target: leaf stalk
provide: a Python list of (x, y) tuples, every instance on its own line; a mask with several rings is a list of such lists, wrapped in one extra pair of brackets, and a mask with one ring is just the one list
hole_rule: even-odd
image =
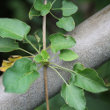
[(20, 50), (24, 52), (29, 54), (30, 55), (35, 56), (35, 55), (28, 51), (22, 48), (17, 49)]
[(29, 40), (25, 37), (26, 40), (37, 52), (40, 53), (39, 51)]
[(59, 75), (66, 85), (68, 85), (68, 84), (64, 78), (62, 76), (54, 67), (50, 66), (48, 66), (52, 69)]

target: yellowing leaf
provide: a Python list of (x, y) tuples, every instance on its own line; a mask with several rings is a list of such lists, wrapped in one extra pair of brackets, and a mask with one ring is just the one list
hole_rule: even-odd
[(17, 60), (22, 58), (23, 57), (18, 55), (14, 55), (8, 58), (8, 60), (12, 62), (15, 62)]
[(13, 65), (15, 61), (22, 58), (22, 56), (14, 55), (10, 57), (9, 56), (8, 61), (4, 60), (3, 59), (2, 66), (0, 67), (0, 71), (4, 72)]
[(13, 64), (11, 62), (4, 60), (3, 59), (2, 67), (0, 67), (0, 71), (4, 72)]

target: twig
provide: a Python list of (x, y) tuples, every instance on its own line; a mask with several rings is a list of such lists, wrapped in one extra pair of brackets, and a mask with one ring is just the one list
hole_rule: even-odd
[[(48, 93), (48, 85), (47, 81), (48, 83), (47, 78), (47, 66), (44, 66), (43, 70), (44, 74), (44, 78), (45, 92), (45, 96), (46, 102), (47, 110), (49, 110), (49, 106)], [(46, 50), (46, 16), (43, 16), (43, 28), (42, 26), (43, 34), (43, 50)], [(44, 0), (44, 4), (47, 4), (47, 0)]]

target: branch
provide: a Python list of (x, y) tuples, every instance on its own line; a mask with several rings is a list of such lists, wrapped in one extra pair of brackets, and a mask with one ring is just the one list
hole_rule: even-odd
[[(48, 86), (47, 73), (47, 66), (44, 66), (43, 71), (44, 75), (44, 79), (45, 93), (45, 98), (46, 102), (47, 110), (49, 110), (49, 106), (48, 95)], [(46, 16), (44, 16), (43, 19), (43, 30), (42, 28), (43, 32), (43, 50), (46, 50)], [(44, 0), (44, 4), (47, 4), (47, 0)]]

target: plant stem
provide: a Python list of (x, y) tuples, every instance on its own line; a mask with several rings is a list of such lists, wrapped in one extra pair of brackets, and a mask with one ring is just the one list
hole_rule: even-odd
[(57, 69), (58, 68), (65, 70), (69, 72), (74, 72), (72, 73), (78, 74), (76, 72), (72, 70), (61, 66), (54, 63), (49, 63), (55, 65)]
[[(46, 50), (46, 16), (43, 16), (43, 28), (42, 26), (43, 34), (43, 49)], [(44, 4), (48, 3), (47, 2), (47, 0), (44, 0)]]
[(55, 8), (51, 9), (56, 11), (57, 10), (62, 10), (62, 8)]
[(25, 37), (26, 40), (37, 52), (40, 53), (39, 51), (29, 40)]
[(71, 10), (71, 8), (54, 8), (51, 10)]
[(57, 57), (57, 55), (53, 57), (49, 60), (51, 61)]
[(46, 104), (47, 110), (49, 110), (49, 104), (48, 91), (48, 86), (47, 73), (47, 67), (45, 65), (43, 69), (44, 74), (44, 78), (45, 90), (45, 94)]
[[(49, 106), (48, 93), (48, 85), (47, 81), (48, 83), (47, 76), (47, 66), (44, 66), (43, 70), (44, 76), (44, 80), (45, 90), (45, 94), (46, 104), (47, 110), (49, 110)], [(43, 35), (43, 50), (46, 50), (46, 16), (43, 16), (43, 23), (42, 27)], [(44, 0), (44, 4), (47, 4), (47, 0)]]
[(52, 69), (59, 75), (66, 85), (68, 85), (68, 83), (66, 81), (61, 75), (54, 67), (50, 66), (48, 66)]
[(55, 0), (52, 2), (52, 5), (57, 1)]
[(20, 50), (33, 56), (35, 55), (33, 54), (30, 52), (29, 52), (26, 50), (22, 48), (19, 48), (19, 50)]
[(54, 15), (54, 14), (50, 12), (50, 13), (55, 19), (59, 20), (59, 18)]

